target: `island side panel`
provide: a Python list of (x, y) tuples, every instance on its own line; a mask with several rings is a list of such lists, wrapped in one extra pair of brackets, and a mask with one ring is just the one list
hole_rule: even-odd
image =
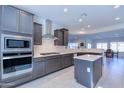
[(85, 86), (90, 88), (91, 86), (92, 88), (92, 73), (93, 63), (85, 60), (75, 59), (74, 60), (74, 64), (75, 74), (75, 78), (77, 82)]
[(101, 58), (99, 59), (95, 61), (94, 60), (93, 67), (93, 82), (94, 86), (93, 84), (94, 88), (95, 86), (101, 77), (102, 75), (102, 71), (103, 63), (103, 59)]

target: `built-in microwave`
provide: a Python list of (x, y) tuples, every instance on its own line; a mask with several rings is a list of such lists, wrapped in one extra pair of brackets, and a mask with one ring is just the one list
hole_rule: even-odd
[(2, 47), (1, 45), (2, 51), (6, 52), (13, 51), (31, 51), (32, 49), (32, 37), (29, 37), (17, 35), (10, 35), (2, 34), (1, 37), (1, 41)]

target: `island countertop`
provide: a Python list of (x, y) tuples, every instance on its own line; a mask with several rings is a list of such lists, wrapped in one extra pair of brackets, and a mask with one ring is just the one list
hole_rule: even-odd
[(87, 55), (77, 56), (73, 58), (76, 59), (91, 61), (92, 62), (102, 57), (103, 56), (97, 55), (85, 54)]

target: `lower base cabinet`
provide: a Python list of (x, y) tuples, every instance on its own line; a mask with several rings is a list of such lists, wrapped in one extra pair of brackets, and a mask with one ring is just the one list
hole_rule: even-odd
[(44, 75), (45, 75), (45, 62), (43, 61), (39, 61), (37, 62), (33, 62), (33, 71), (32, 75), (33, 73), (32, 77), (33, 79), (38, 78)]
[(64, 54), (66, 55), (62, 55), (62, 68), (65, 68), (70, 66), (73, 65), (73, 54)]
[(58, 70), (62, 68), (61, 62), (60, 58), (61, 59), (60, 57), (54, 57), (56, 58), (51, 58), (46, 60), (45, 64), (45, 68), (46, 74), (48, 74)]
[(58, 55), (49, 57), (47, 57), (43, 59), (42, 58), (37, 60), (34, 60), (33, 65), (33, 69), (32, 78), (35, 79), (43, 76), (48, 74), (59, 70), (70, 66), (73, 65), (73, 54), (66, 54), (62, 55)]

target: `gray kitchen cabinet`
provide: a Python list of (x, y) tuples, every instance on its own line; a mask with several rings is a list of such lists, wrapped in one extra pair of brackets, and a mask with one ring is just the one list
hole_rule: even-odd
[(61, 62), (61, 58), (59, 57), (52, 57), (54, 58), (50, 58), (46, 60), (45, 64), (45, 68), (46, 74), (48, 74), (58, 70), (62, 68)]
[(38, 62), (33, 62), (33, 77), (32, 75), (33, 79), (43, 76), (44, 74), (45, 76), (45, 62), (43, 61), (36, 61)]
[(58, 38), (59, 39), (55, 40), (55, 43), (54, 41), (55, 45), (63, 46), (67, 46), (68, 44), (68, 29), (62, 28), (63, 29), (58, 29), (54, 31), (54, 36)]
[(64, 41), (63, 39), (64, 43), (63, 41), (64, 45), (64, 46), (68, 46), (68, 30), (66, 31), (65, 29), (64, 34)]
[(102, 75), (102, 71), (103, 61), (102, 63), (103, 59), (102, 58), (94, 62), (93, 67), (94, 72), (93, 73), (93, 83), (96, 84)]
[(19, 23), (18, 25), (19, 21), (19, 10), (15, 8), (10, 6), (5, 5), (3, 6), (0, 7), (1, 12), (0, 10), (1, 16), (1, 25), (0, 29), (4, 31), (7, 31), (18, 32), (18, 27)]
[[(95, 87), (100, 78), (101, 78), (102, 74), (102, 68), (103, 64), (102, 57), (100, 57), (96, 59), (92, 60), (88, 60), (88, 58), (86, 59), (84, 59), (85, 57), (83, 57), (84, 55), (85, 56), (84, 54), (83, 56), (79, 56), (81, 57), (79, 58), (78, 57), (74, 59), (75, 63), (74, 61), (74, 73), (76, 81), (81, 84), (89, 88), (91, 88)], [(82, 58), (83, 58), (82, 60), (81, 58)]]
[[(2, 5), (0, 5), (0, 22), (1, 22), (1, 16), (2, 16)], [(1, 23), (0, 24), (1, 24)]]
[(32, 34), (33, 30), (33, 16), (32, 14), (19, 9), (9, 5), (4, 5), (0, 6), (0, 30), (3, 31), (15, 32), (27, 34)]
[(62, 55), (62, 68), (68, 67), (72, 65), (73, 65), (73, 54), (64, 54), (66, 55)]
[(34, 28), (33, 32), (34, 30), (33, 34), (34, 36), (33, 35), (34, 39), (34, 45), (41, 45), (42, 43), (42, 25), (37, 23), (34, 23)]
[(63, 37), (63, 32), (59, 30), (56, 30), (54, 33), (55, 37), (59, 38), (55, 40), (55, 45), (63, 45), (64, 44)]
[(33, 32), (33, 18), (32, 14), (28, 13), (24, 11), (21, 11), (20, 9), (20, 17), (19, 26), (19, 30), (21, 33), (32, 34)]

